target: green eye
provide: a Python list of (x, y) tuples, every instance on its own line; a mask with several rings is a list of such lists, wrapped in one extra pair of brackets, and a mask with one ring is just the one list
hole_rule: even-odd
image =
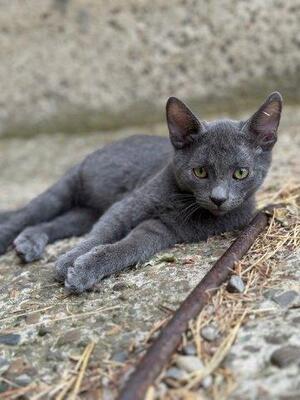
[(245, 168), (239, 168), (234, 171), (233, 177), (238, 180), (242, 180), (246, 178), (249, 174), (249, 170)]
[(194, 168), (193, 171), (196, 177), (202, 179), (207, 178), (208, 175), (204, 167), (196, 167), (198, 168)]

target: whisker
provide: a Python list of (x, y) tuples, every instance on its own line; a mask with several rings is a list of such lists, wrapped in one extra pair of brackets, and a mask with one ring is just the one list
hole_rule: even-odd
[(200, 208), (198, 204), (195, 202), (193, 202), (193, 203), (189, 205), (185, 208), (182, 211), (181, 215), (183, 219), (184, 222), (188, 221), (188, 220), (190, 217), (192, 215)]
[(184, 221), (185, 222), (187, 222), (189, 219), (190, 221), (190, 219), (195, 212), (201, 208), (199, 204), (196, 203), (194, 206), (195, 207), (191, 209), (189, 213), (185, 216)]

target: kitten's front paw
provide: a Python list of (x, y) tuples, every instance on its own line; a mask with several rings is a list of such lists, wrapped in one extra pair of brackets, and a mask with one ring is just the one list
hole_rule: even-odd
[(73, 251), (75, 250), (71, 250), (65, 254), (61, 255), (57, 260), (55, 265), (56, 279), (61, 282), (64, 282), (67, 276), (68, 270), (69, 268), (73, 267), (74, 262), (78, 256), (79, 255)]
[(48, 237), (46, 233), (35, 231), (30, 228), (20, 234), (15, 240), (13, 244), (18, 255), (21, 259), (23, 261), (26, 263), (32, 262), (40, 259), (41, 258), (48, 240)]
[(79, 294), (83, 292), (92, 288), (102, 277), (100, 272), (94, 262), (93, 256), (89, 252), (88, 254), (83, 255), (76, 259), (73, 267), (69, 268), (67, 273), (67, 277), (65, 281), (65, 286), (68, 291), (74, 293)]

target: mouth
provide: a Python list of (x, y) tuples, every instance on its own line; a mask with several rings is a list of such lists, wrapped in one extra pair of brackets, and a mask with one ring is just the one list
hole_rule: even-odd
[(221, 216), (225, 215), (228, 211), (227, 211), (220, 209), (212, 209), (208, 210), (214, 215), (217, 216)]

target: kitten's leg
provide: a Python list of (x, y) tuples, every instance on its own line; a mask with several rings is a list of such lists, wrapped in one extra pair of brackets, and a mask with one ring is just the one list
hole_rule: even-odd
[(55, 241), (55, 240), (62, 239), (73, 236), (79, 236), (85, 234), (92, 228), (93, 224), (97, 221), (98, 217), (94, 210), (83, 208), (75, 208), (49, 222), (44, 223), (29, 227), (22, 231), (14, 241), (14, 246), (17, 253), (24, 262), (31, 262), (41, 258), (46, 245)]
[(0, 224), (1, 224), (7, 221), (14, 215), (17, 213), (17, 210), (12, 210), (14, 211), (1, 211), (0, 214)]
[(35, 225), (42, 222), (48, 221), (60, 214), (66, 211), (72, 207), (73, 197), (75, 191), (77, 180), (76, 170), (74, 169), (68, 174), (43, 193), (35, 198), (26, 206), (16, 212), (6, 221), (0, 225), (0, 255), (4, 253), (16, 237), (25, 227)]
[(75, 293), (80, 293), (90, 288), (104, 277), (120, 271), (138, 262), (143, 262), (159, 251), (170, 247), (176, 243), (178, 239), (173, 231), (172, 233), (160, 220), (148, 220), (143, 222), (134, 229), (123, 239), (113, 244), (109, 244), (96, 247), (89, 252), (79, 257), (75, 262), (73, 267), (69, 268), (65, 285), (68, 290)]
[(115, 242), (126, 236), (130, 231), (134, 227), (147, 218), (152, 205), (151, 201), (151, 197), (139, 192), (135, 192), (130, 196), (112, 205), (94, 226), (88, 237), (67, 253), (59, 257), (56, 263), (56, 269), (59, 281), (64, 274), (66, 278), (68, 268), (72, 267), (75, 260), (80, 256), (86, 253), (96, 246)]

